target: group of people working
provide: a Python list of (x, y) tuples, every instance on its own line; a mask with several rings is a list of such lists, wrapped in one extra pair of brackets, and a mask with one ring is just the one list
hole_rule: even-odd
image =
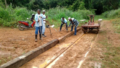
[[(76, 35), (77, 32), (77, 27), (79, 25), (79, 22), (76, 19), (70, 17), (68, 18), (68, 21), (70, 21), (69, 28), (71, 26), (71, 31), (73, 31), (73, 27), (75, 27), (75, 30), (74, 31), (75, 31), (74, 35)], [(61, 18), (61, 21), (62, 22), (60, 27), (60, 31), (61, 31), (62, 27), (65, 24), (66, 25), (66, 30), (68, 31), (68, 24), (67, 24), (67, 19), (66, 19), (63, 17)], [(72, 26), (71, 26), (72, 25)]]
[[(42, 39), (42, 35), (43, 37), (47, 37), (45, 36), (45, 28), (46, 28), (45, 23), (46, 23), (46, 18), (48, 17), (45, 15), (45, 10), (42, 11), (42, 13), (40, 12), (40, 9), (38, 9), (36, 15), (35, 15), (35, 42), (37, 42), (37, 36), (39, 31), (40, 41)], [(74, 31), (75, 31), (74, 35), (76, 35), (77, 32), (77, 26), (79, 25), (79, 22), (76, 19), (73, 18), (70, 18), (70, 17), (68, 19), (70, 21), (69, 28), (71, 26), (71, 31), (73, 31), (73, 26), (76, 29)], [(65, 24), (66, 25), (66, 29), (68, 31), (68, 24), (67, 24), (67, 19), (63, 17), (61, 18), (61, 21), (62, 22), (60, 27), (60, 31), (61, 31), (63, 25)], [(72, 25), (72, 26), (71, 25)]]

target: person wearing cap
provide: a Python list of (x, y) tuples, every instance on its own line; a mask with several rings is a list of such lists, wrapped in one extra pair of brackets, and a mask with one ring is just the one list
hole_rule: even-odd
[(77, 31), (77, 27), (79, 24), (79, 23), (76, 19), (72, 18), (69, 17), (68, 20), (70, 21), (69, 28), (72, 23), (71, 30), (72, 32), (73, 30), (74, 25), (75, 26), (75, 30), (74, 35), (76, 35)]
[(42, 36), (45, 37), (46, 37), (45, 34), (45, 27), (46, 29), (45, 25), (47, 16), (45, 14), (45, 10), (43, 10), (42, 21), (43, 25), (42, 30)]
[(61, 31), (63, 25), (65, 24), (66, 25), (66, 29), (68, 32), (68, 28), (67, 21), (63, 16), (61, 19), (62, 24), (61, 22), (60, 31)]
[(39, 34), (41, 40), (42, 27), (42, 19), (41, 21), (42, 14), (40, 14), (40, 9), (38, 9), (36, 14), (35, 15), (35, 42), (37, 42), (37, 36), (39, 31)]

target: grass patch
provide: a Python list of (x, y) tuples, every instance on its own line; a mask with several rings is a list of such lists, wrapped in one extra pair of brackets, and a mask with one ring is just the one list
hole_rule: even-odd
[(106, 39), (108, 38), (104, 39), (98, 42), (104, 46), (112, 46), (110, 45), (112, 44), (108, 43), (108, 39)]
[(102, 30), (98, 33), (104, 35), (107, 33), (104, 29), (104, 31)]
[(115, 33), (120, 33), (120, 20), (118, 19), (112, 21), (113, 26), (115, 29)]
[(6, 57), (0, 57), (0, 65), (2, 65), (2, 64), (7, 62), (11, 60), (12, 59), (14, 59), (10, 56)]
[(106, 59), (102, 62), (104, 62), (103, 68), (120, 68), (120, 64), (119, 66), (120, 60), (120, 55), (119, 57), (120, 51), (119, 52), (120, 48), (120, 47), (108, 47), (104, 57)]
[[(105, 52), (102, 52), (103, 56), (103, 58), (101, 62), (102, 62), (102, 68), (120, 68), (120, 64), (119, 66), (120, 60), (120, 54), (119, 56), (120, 52), (119, 49), (120, 51), (120, 47), (113, 47), (112, 44), (108, 43), (109, 40), (107, 38), (105, 39), (104, 39), (100, 41), (99, 40), (99, 44), (103, 45), (102, 49), (103, 48), (105, 48)], [(100, 61), (99, 59), (98, 61)]]

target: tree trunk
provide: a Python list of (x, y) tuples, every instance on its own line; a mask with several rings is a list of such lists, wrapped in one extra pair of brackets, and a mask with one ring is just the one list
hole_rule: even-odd
[(7, 1), (5, 0), (5, 5), (7, 9)]

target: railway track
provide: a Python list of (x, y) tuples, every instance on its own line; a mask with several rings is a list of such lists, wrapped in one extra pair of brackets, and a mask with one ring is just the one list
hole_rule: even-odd
[(83, 33), (78, 39), (67, 48), (54, 59), (43, 68), (47, 68), (50, 64), (54, 62), (60, 57), (68, 50), (80, 40), (84, 35)]
[[(68, 47), (63, 50), (58, 51), (59, 55), (58, 53), (57, 56), (52, 57), (49, 61), (45, 61), (37, 67), (36, 66), (32, 66), (32, 68), (68, 68), (70, 65), (70, 68), (80, 68), (83, 62), (87, 56), (92, 47), (93, 42), (98, 34), (82, 34), (78, 37), (77, 38), (73, 43), (68, 46)], [(65, 57), (69, 58), (70, 56), (66, 54), (71, 54), (71, 52), (74, 52), (75, 50), (75, 54), (72, 55), (73, 58), (71, 59), (66, 60), (63, 58), (67, 58)], [(64, 64), (69, 64), (69, 66), (67, 67), (60, 67), (62, 66), (67, 66)], [(80, 50), (80, 52), (78, 47), (82, 48), (82, 47), (84, 48)], [(28, 67), (23, 67), (25, 66), (21, 67), (22, 68), (30, 68)], [(79, 57), (80, 55), (80, 59), (75, 59)], [(72, 62), (68, 62), (71, 60), (72, 60)], [(59, 66), (59, 67), (56, 67), (56, 65)], [(80, 43), (82, 44), (79, 44)]]
[[(52, 67), (60, 57), (61, 57), (70, 49), (75, 45), (80, 42), (81, 39), (82, 41), (81, 37), (82, 39), (85, 35), (86, 34), (82, 34), (79, 38), (66, 49), (54, 59), (43, 68), (52, 68)], [(83, 58), (79, 63), (79, 64), (77, 68), (80, 68), (82, 64), (85, 59), (85, 56), (86, 58), (88, 54), (92, 47), (93, 42), (92, 41), (90, 47), (89, 45), (89, 50), (88, 50)], [(93, 40), (96, 38), (97, 34), (96, 35)], [(75, 59), (77, 56), (76, 54)]]

